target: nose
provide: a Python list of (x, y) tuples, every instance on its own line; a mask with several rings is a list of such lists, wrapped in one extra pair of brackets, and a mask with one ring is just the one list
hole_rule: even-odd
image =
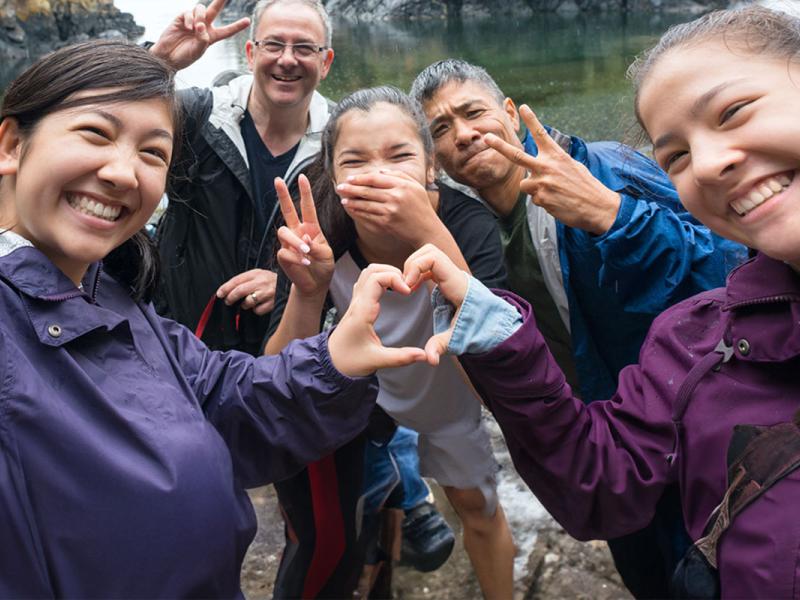
[(465, 121), (461, 119), (455, 119), (453, 122), (453, 126), (456, 146), (460, 148), (467, 147), (481, 138), (481, 134), (472, 127)]
[(138, 188), (138, 180), (136, 172), (136, 158), (122, 149), (117, 148), (110, 152), (107, 159), (98, 171), (98, 177), (109, 187), (115, 190), (128, 190)]
[(745, 158), (744, 152), (726, 143), (724, 138), (709, 137), (701, 140), (695, 140), (691, 146), (691, 162), (695, 179), (700, 184), (713, 184), (723, 182), (731, 176), (742, 163)]
[(277, 62), (281, 65), (293, 65), (298, 62), (294, 53), (294, 49), (289, 45), (283, 46), (283, 48), (281, 53), (278, 58)]

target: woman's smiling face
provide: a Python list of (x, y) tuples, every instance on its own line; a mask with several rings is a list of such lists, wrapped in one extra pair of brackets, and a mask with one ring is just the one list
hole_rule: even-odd
[(667, 171), (687, 209), (702, 222), (718, 234), (764, 252), (771, 257), (800, 266), (800, 153), (800, 118), (797, 111), (800, 104), (800, 64), (781, 58), (757, 55), (725, 45), (722, 41), (711, 40), (669, 50), (656, 64), (643, 83), (639, 96), (639, 115), (652, 141), (656, 160)]
[[(7, 119), (0, 128), (0, 227), (8, 228), (28, 239), (71, 279), (78, 282), (90, 263), (101, 259), (143, 227), (155, 209), (164, 191), (173, 145), (173, 123), (169, 105), (164, 99), (151, 99), (125, 102), (88, 104), (55, 112), (43, 118), (28, 137), (20, 136), (13, 119)], [(108, 90), (96, 90), (82, 95), (99, 95)]]

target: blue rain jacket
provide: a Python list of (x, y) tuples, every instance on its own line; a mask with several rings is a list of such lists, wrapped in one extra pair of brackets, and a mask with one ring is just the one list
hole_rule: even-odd
[[(679, 301), (709, 289), (724, 286), (727, 273), (747, 259), (746, 248), (716, 235), (689, 214), (680, 203), (677, 193), (666, 175), (653, 160), (618, 142), (588, 142), (570, 135), (570, 155), (588, 168), (594, 177), (623, 198), (616, 220), (608, 232), (599, 236), (557, 222), (559, 258), (570, 311), (571, 340), (582, 396), (586, 401), (611, 397), (617, 387), (617, 377), (623, 367), (637, 363), (639, 351), (655, 316)], [(527, 152), (535, 157), (539, 150), (528, 132), (523, 142)]]
[(378, 391), (375, 377), (351, 379), (336, 371), (329, 358), (326, 334), (292, 343), (281, 355), (257, 358), (241, 353), (211, 352), (184, 327), (156, 315), (151, 305), (135, 304), (120, 285), (94, 264), (79, 290), (34, 247), (21, 247), (0, 255), (0, 587), (0, 598), (240, 597), (239, 575), (242, 560), (256, 529), (255, 515), (244, 488), (262, 485), (290, 475), (309, 462), (326, 455), (364, 429)]

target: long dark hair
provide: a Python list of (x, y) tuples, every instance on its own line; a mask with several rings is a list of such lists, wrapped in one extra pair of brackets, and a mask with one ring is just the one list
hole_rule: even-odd
[(381, 86), (356, 91), (342, 99), (334, 109), (323, 133), (321, 156), (308, 168), (308, 175), (313, 184), (312, 190), (315, 198), (320, 225), (334, 253), (337, 258), (352, 247), (357, 237), (354, 223), (341, 206), (333, 182), (333, 160), (334, 150), (339, 134), (341, 117), (356, 109), (367, 114), (376, 104), (383, 103), (395, 106), (414, 122), (425, 153), (426, 166), (432, 164), (433, 156), (433, 142), (425, 116), (419, 104), (405, 93), (393, 86)]
[[(16, 120), (25, 149), (25, 140), (29, 139), (42, 119), (55, 112), (87, 104), (139, 101), (156, 98), (165, 100), (169, 105), (173, 123), (173, 163), (178, 152), (181, 138), (181, 113), (175, 93), (173, 69), (141, 47), (126, 41), (112, 40), (95, 40), (69, 46), (42, 57), (15, 79), (7, 90), (0, 113), (0, 122), (8, 117)], [(111, 252), (104, 260), (104, 269), (124, 285), (130, 288), (130, 295), (137, 300), (149, 301), (158, 280), (158, 265), (157, 250), (149, 237), (143, 229)], [(75, 98), (74, 94), (87, 90), (109, 90), (102, 94)]]

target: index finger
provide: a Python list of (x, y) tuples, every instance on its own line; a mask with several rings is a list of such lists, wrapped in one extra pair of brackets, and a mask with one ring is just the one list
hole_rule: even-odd
[(206, 12), (209, 24), (211, 24), (218, 15), (224, 6), (227, 0), (212, 0), (206, 8)]
[(298, 217), (287, 186), (284, 180), (280, 177), (276, 177), (274, 181), (274, 185), (279, 202), (282, 215), (287, 226), (291, 229), (297, 229), (301, 223)]
[(533, 111), (527, 104), (522, 104), (519, 110), (520, 116), (527, 127), (540, 153), (541, 152), (557, 152), (564, 153), (563, 149), (557, 144), (549, 134), (543, 125), (542, 125)]
[(535, 169), (536, 165), (536, 159), (525, 152), (524, 148), (510, 144), (493, 134), (489, 133), (484, 136), (484, 142), (503, 156), (512, 162), (529, 170)]
[(306, 175), (301, 174), (298, 179), (300, 194), (300, 198), (301, 216), (304, 223), (318, 224), (317, 215), (316, 211), (310, 183)]

